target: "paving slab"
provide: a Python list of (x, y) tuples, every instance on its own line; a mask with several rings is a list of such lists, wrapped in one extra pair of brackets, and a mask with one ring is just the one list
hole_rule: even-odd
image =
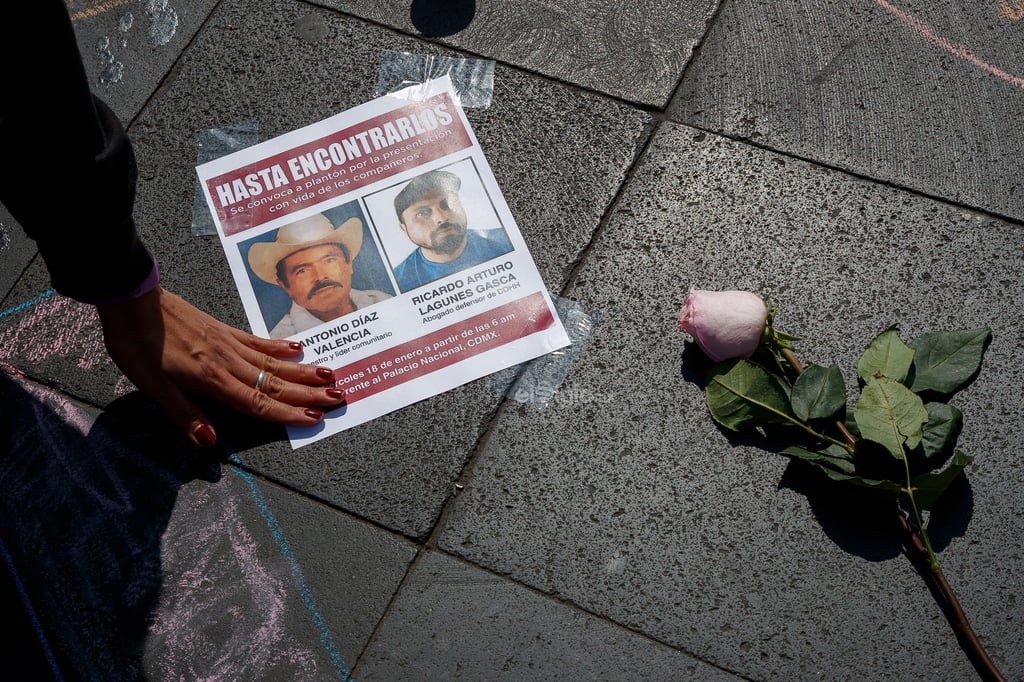
[(53, 663), (67, 679), (213, 679), (324, 680), (356, 661), (417, 551), (400, 538), (253, 477), (238, 464), (225, 465), (176, 446), (149, 403), (129, 397), (101, 412), (6, 371), (1, 376), (5, 440), (1, 468), (4, 573), (17, 576), (21, 597), (14, 608), (29, 611), (44, 633), (42, 651), (34, 660), (42, 675)]
[(332, 678), (345, 679), (398, 588), (417, 549), (398, 537), (260, 479), (238, 466), (223, 467), (220, 480), (214, 486), (192, 485), (184, 488), (164, 536), (162, 559), (165, 584), (145, 648), (144, 663), (151, 679), (201, 679), (320, 680)]
[[(618, 98), (659, 108), (664, 108), (718, 4), (718, 0), (645, 0), (625, 4), (611, 0), (478, 3), (473, 0), (415, 0), (411, 3), (399, 0), (321, 0), (321, 4), (423, 37), (482, 56)], [(415, 53), (432, 54), (437, 49), (425, 41), (416, 45)]]
[(688, 289), (744, 289), (771, 296), (778, 305), (777, 327), (804, 338), (797, 355), (820, 364), (839, 363), (849, 386), (855, 379), (855, 360), (874, 335), (897, 322), (908, 339), (929, 330), (992, 326), (994, 335), (979, 380), (954, 400), (967, 422), (958, 445), (978, 459), (967, 473), (968, 484), (951, 499), (962, 510), (936, 522), (941, 563), (990, 653), (1010, 680), (1024, 676), (1019, 609), (1009, 608), (1022, 581), (1020, 487), (1024, 478), (1013, 444), (1024, 418), (1021, 271), (1024, 231), (1003, 221), (668, 122), (659, 130), (565, 297), (602, 314), (587, 348), (545, 411), (508, 405), (488, 435), (441, 537), (441, 548), (750, 679), (969, 679), (975, 674), (919, 575), (900, 551), (890, 518), (758, 447), (756, 439), (730, 438), (712, 425), (699, 383), (700, 356), (676, 329), (677, 311)]
[[(295, 2), (232, 2), (219, 7), (165, 85), (130, 128), (141, 170), (137, 216), (141, 233), (161, 263), (165, 285), (223, 321), (242, 328), (248, 327), (223, 252), (217, 238), (193, 237), (190, 228), (197, 132), (205, 128), (248, 120), (258, 121), (261, 140), (294, 129), (373, 98), (380, 49), (409, 49), (415, 41), (393, 31)], [(650, 115), (627, 106), (502, 68), (497, 71), (494, 103), (486, 110), (469, 110), (470, 119), (546, 283), (556, 293), (563, 286), (649, 132)], [(414, 538), (428, 533), (485, 424), (502, 397), (480, 381), (293, 453), (281, 430), (241, 424), (242, 437), (226, 439), (237, 449), (246, 447), (245, 461), (261, 473)], [(131, 388), (103, 356), (99, 327), (89, 309), (55, 298), (30, 317), (0, 320), (8, 336), (22, 341), (4, 352), (12, 363), (100, 406)], [(9, 299), (12, 306), (33, 298), (46, 286), (45, 272), (40, 266), (23, 278)], [(52, 338), (62, 351), (44, 354), (31, 339)], [(325, 29), (310, 41), (310, 12)]]
[(67, 4), (75, 30), (86, 71), (94, 91), (127, 123), (140, 111), (209, 14), (217, 0), (164, 0), (149, 2), (130, 2), (126, 0), (69, 0)]
[[(282, 429), (212, 410), (224, 443), (212, 459), (200, 458), (106, 358), (94, 310), (54, 294), (26, 239), (0, 252), (0, 420), (17, 442), (0, 459), (4, 566), (14, 566), (45, 630), (33, 660), (92, 671), (97, 680), (144, 671), (150, 678), (317, 679), (342, 676), (355, 660), (368, 677), (671, 679), (973, 679), (974, 672), (882, 511), (744, 439), (713, 428), (699, 385), (700, 356), (675, 328), (677, 309), (689, 287), (753, 289), (777, 300), (781, 328), (803, 336), (800, 357), (840, 365), (850, 384), (857, 355), (875, 333), (897, 322), (909, 337), (935, 328), (994, 327), (994, 339), (978, 382), (954, 400), (967, 416), (960, 447), (978, 458), (931, 524), (940, 562), (988, 650), (1009, 680), (1024, 677), (1020, 616), (1022, 471), (1014, 450), (1024, 418), (1021, 192), (1016, 166), (1022, 143), (1020, 4), (868, 0), (858, 5), (749, 2), (536, 3), (201, 0), (137, 3), (70, 0), (89, 77), (130, 128), (141, 167), (137, 218), (171, 288), (235, 327), (247, 326), (218, 241), (190, 234), (198, 131), (253, 120), (265, 140), (373, 98), (382, 49), (497, 59), (494, 102), (467, 112), (548, 287), (597, 315), (595, 332), (545, 410), (505, 400), (486, 378), (292, 453)], [(9, 569), (0, 580), (4, 613), (27, 615)], [(665, 124), (656, 122), (682, 78)]]
[(479, 680), (622, 680), (627, 679), (724, 681), (740, 679), (671, 648), (535, 592), (513, 582), (460, 561), (440, 552), (430, 552), (418, 563), (380, 631), (354, 672), (359, 680), (427, 680), (450, 679)]
[(38, 258), (32, 263), (0, 306), (3, 315), (0, 320), (0, 361), (17, 367), (39, 381), (96, 405), (102, 405), (135, 389), (113, 364), (105, 350), (102, 331), (95, 308), (56, 294), (50, 286), (48, 274)]
[(0, 267), (0, 301), (4, 298), (9, 292), (37, 252), (34, 242), (28, 238), (18, 224), (4, 207), (0, 204)]
[(916, 0), (805, 3), (794, 0), (724, 3), (667, 112), (675, 120), (974, 207), (1017, 220), (1024, 220), (1024, 180), (1016, 169), (1024, 149), (1024, 29), (1019, 3), (996, 2), (965, 3)]
[[(130, 131), (139, 150), (142, 181), (139, 192), (145, 236), (170, 257), (187, 264), (197, 243), (216, 251), (216, 242), (194, 241), (188, 229), (191, 203), (181, 202), (182, 195), (191, 199), (198, 130), (232, 123), (256, 121), (261, 141), (317, 121), (374, 98), (381, 49), (412, 50), (418, 43), (407, 36), (298, 2), (235, 2), (222, 4), (186, 54), (170, 80)], [(493, 104), (486, 109), (467, 109), (467, 114), (545, 281), (557, 292), (582, 247), (586, 245), (647, 136), (652, 117), (634, 108), (534, 78), (515, 69), (497, 68)], [(193, 282), (196, 276), (173, 267), (167, 276)], [(225, 290), (219, 287), (208, 298), (221, 301)]]

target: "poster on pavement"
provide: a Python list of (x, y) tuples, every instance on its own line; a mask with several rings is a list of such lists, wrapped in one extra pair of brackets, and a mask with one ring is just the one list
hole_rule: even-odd
[(303, 348), (302, 362), (328, 367), (334, 372), (334, 385), (346, 390), (346, 405), (331, 412), (316, 427), (289, 427), (289, 439), (296, 448), (503, 369), (570, 344), (547, 291), (447, 76), (415, 87), (415, 99), (400, 92), (384, 96), (308, 126), (198, 166), (197, 174), (254, 334), (299, 342)]

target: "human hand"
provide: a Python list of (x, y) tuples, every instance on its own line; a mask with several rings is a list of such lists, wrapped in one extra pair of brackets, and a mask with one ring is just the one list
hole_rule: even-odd
[(209, 448), (217, 439), (211, 423), (189, 395), (201, 395), (210, 397), (242, 414), (285, 425), (313, 425), (323, 418), (323, 409), (338, 407), (344, 403), (343, 389), (323, 387), (334, 379), (331, 369), (287, 361), (301, 354), (302, 346), (295, 342), (262, 339), (228, 326), (159, 286), (141, 297), (97, 306), (107, 349), (112, 359), (130, 381), (161, 404), (173, 420), (195, 445)]

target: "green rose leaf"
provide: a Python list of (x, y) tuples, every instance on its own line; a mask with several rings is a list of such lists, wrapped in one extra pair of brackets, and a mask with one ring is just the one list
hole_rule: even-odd
[(734, 431), (740, 431), (748, 427), (794, 420), (790, 406), (788, 389), (778, 376), (770, 373), (761, 366), (746, 359), (737, 359), (718, 364), (711, 368), (706, 389), (706, 400), (712, 416), (718, 423)]
[(832, 480), (871, 489), (885, 492), (898, 493), (903, 490), (903, 486), (896, 482), (884, 479), (870, 479), (859, 476), (828, 469), (821, 467), (826, 476)]
[(895, 458), (904, 459), (904, 448), (914, 449), (924, 436), (922, 427), (928, 420), (928, 414), (920, 397), (896, 380), (882, 376), (868, 380), (856, 405), (854, 417), (862, 438), (882, 444)]
[(855, 473), (855, 466), (851, 458), (851, 453), (844, 448), (832, 444), (829, 447), (819, 451), (813, 451), (800, 446), (789, 446), (780, 453), (789, 457), (803, 460), (827, 472), (828, 470), (837, 471), (844, 474), (851, 475)]
[(928, 422), (924, 425), (921, 443), (921, 453), (925, 458), (944, 457), (952, 451), (963, 425), (963, 416), (961, 411), (955, 407), (945, 403), (931, 402), (924, 405), (928, 414)]
[(865, 478), (862, 476), (854, 476), (836, 471), (829, 471), (824, 468), (825, 475), (834, 480), (862, 487), (868, 487), (875, 491), (882, 491), (886, 493), (899, 493), (904, 488), (900, 484), (890, 480), (879, 480), (872, 478)]
[(980, 368), (984, 352), (992, 337), (991, 329), (986, 327), (977, 329), (926, 333), (913, 340), (910, 345), (915, 351), (909, 385), (914, 392), (930, 390), (949, 395), (966, 385)]
[(846, 389), (842, 375), (837, 364), (827, 368), (812, 364), (797, 378), (792, 389), (791, 400), (793, 412), (803, 421), (830, 417), (836, 414), (846, 405)]
[(870, 378), (877, 376), (883, 376), (901, 382), (906, 378), (914, 357), (914, 350), (902, 342), (895, 327), (891, 327), (874, 338), (859, 360), (857, 370), (859, 378), (865, 382)]
[(965, 467), (973, 461), (973, 457), (968, 456), (958, 450), (949, 465), (943, 470), (939, 472), (931, 472), (919, 475), (911, 484), (914, 491), (914, 498), (918, 506), (924, 509), (931, 510), (939, 499)]

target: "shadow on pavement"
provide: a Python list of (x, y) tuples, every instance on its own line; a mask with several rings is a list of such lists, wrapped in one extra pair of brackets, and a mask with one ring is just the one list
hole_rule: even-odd
[(13, 660), (25, 661), (27, 679), (143, 679), (141, 653), (161, 588), (161, 540), (182, 485), (194, 479), (217, 480), (221, 465), (196, 457), (152, 403), (137, 393), (118, 400), (97, 418), (58, 394), (0, 371), (0, 520), (0, 586), (4, 617), (21, 630), (12, 638), (3, 638)]
[(426, 37), (444, 37), (452, 35), (466, 28), (472, 21), (476, 13), (476, 0), (413, 0), (410, 9), (410, 20), (417, 30)]
[[(830, 539), (845, 551), (871, 561), (881, 561), (897, 557), (902, 551), (902, 534), (897, 519), (898, 511), (890, 495), (830, 480), (819, 470), (800, 461), (790, 461), (778, 485), (805, 496), (816, 519)], [(960, 475), (941, 497), (928, 521), (928, 535), (937, 554), (954, 538), (965, 534), (973, 509), (973, 494), (966, 475)], [(714, 365), (695, 343), (687, 341), (681, 359), (681, 376), (705, 390), (707, 371)], [(717, 429), (734, 446), (758, 447), (772, 453), (779, 453), (788, 443), (757, 431), (737, 433), (716, 424)]]

